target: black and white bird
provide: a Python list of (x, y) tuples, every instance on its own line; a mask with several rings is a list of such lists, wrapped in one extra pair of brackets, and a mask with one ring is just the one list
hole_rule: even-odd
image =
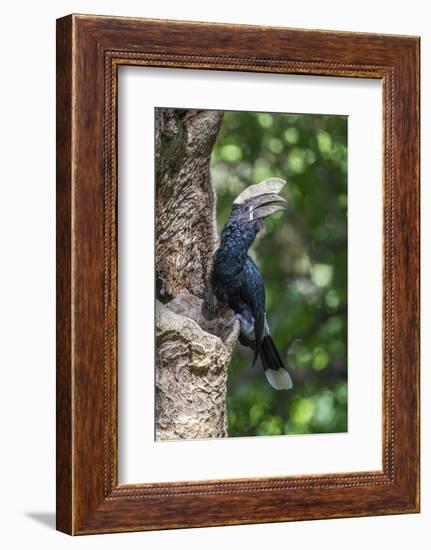
[(242, 344), (253, 349), (254, 353), (253, 366), (260, 355), (266, 377), (271, 386), (278, 390), (289, 389), (293, 386), (292, 380), (277, 349), (271, 336), (265, 313), (265, 289), (261, 275), (256, 265), (247, 252), (263, 226), (265, 218), (284, 209), (287, 201), (279, 195), (286, 182), (278, 178), (270, 178), (260, 183), (247, 187), (234, 201), (231, 214), (222, 231), (220, 245), (215, 253), (211, 281), (213, 291), (219, 301), (229, 306), (234, 312), (233, 322), (238, 319), (240, 323), (240, 334), (239, 339)]

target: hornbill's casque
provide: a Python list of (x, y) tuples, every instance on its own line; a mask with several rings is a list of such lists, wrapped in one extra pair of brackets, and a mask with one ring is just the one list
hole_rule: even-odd
[(214, 293), (219, 301), (229, 306), (235, 313), (233, 321), (240, 320), (240, 332), (239, 339), (242, 344), (253, 349), (254, 353), (253, 366), (260, 355), (267, 380), (277, 390), (292, 388), (292, 380), (271, 337), (265, 314), (265, 290), (261, 275), (256, 265), (247, 253), (257, 234), (263, 227), (263, 220), (271, 214), (283, 210), (287, 201), (278, 195), (285, 184), (284, 180), (277, 178), (270, 178), (260, 183), (247, 187), (234, 201), (231, 214), (222, 231), (220, 245), (215, 253), (211, 281)]

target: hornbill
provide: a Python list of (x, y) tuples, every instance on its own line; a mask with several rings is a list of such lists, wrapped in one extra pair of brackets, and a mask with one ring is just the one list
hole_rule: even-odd
[(230, 216), (222, 230), (220, 244), (214, 256), (211, 284), (215, 295), (220, 302), (229, 306), (235, 312), (231, 322), (240, 321), (240, 332), (239, 339), (242, 344), (254, 349), (253, 367), (259, 355), (260, 356), (267, 380), (277, 390), (292, 388), (292, 380), (271, 337), (265, 313), (265, 290), (261, 275), (256, 265), (247, 253), (257, 234), (263, 227), (265, 218), (274, 213), (283, 210), (287, 201), (278, 195), (286, 182), (278, 178), (271, 178), (248, 187), (235, 199)]

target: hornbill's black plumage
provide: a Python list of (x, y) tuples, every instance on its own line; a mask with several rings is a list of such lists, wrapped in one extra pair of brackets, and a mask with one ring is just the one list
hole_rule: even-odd
[(271, 337), (265, 314), (265, 289), (259, 270), (247, 253), (257, 234), (263, 228), (263, 220), (268, 216), (283, 209), (287, 201), (278, 195), (285, 182), (278, 178), (271, 178), (258, 184), (247, 187), (234, 201), (231, 214), (222, 231), (220, 245), (214, 256), (213, 269), (211, 280), (213, 291), (219, 301), (230, 306), (235, 313), (234, 320), (238, 319), (240, 323), (240, 342), (254, 350), (253, 367), (259, 355), (267, 378), (274, 389), (291, 389), (292, 381)]

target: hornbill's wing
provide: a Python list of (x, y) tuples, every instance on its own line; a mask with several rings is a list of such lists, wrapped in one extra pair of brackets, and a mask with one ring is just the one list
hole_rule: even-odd
[(240, 291), (241, 298), (249, 307), (252, 313), (254, 321), (254, 327), (255, 339), (253, 367), (260, 352), (265, 322), (265, 291), (263, 282), (259, 270), (251, 258), (247, 256), (244, 266), (244, 273), (243, 282)]

